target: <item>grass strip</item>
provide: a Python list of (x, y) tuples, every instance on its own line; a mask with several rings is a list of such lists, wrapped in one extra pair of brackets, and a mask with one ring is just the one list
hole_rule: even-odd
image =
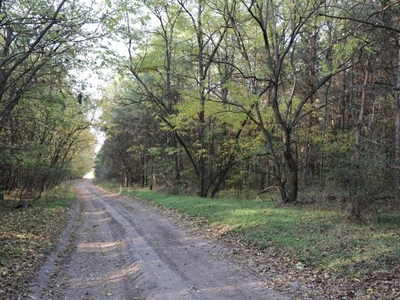
[(149, 200), (159, 205), (199, 218), (205, 219), (210, 227), (223, 228), (224, 234), (233, 234), (240, 237), (246, 243), (264, 248), (276, 248), (281, 249), (283, 253), (294, 253), (292, 260), (300, 266), (306, 266), (317, 267), (332, 271), (342, 275), (357, 278), (364, 275), (380, 272), (392, 272), (400, 268), (400, 213), (387, 213), (379, 215), (371, 221), (359, 224), (348, 221), (343, 213), (320, 205), (294, 206), (278, 206), (277, 202), (271, 201), (238, 200), (232, 199), (213, 199), (188, 196), (176, 196), (157, 191), (144, 189), (134, 190), (119, 189), (120, 193)]

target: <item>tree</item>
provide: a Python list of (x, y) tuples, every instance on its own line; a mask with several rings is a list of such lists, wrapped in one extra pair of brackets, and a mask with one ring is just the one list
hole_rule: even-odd
[[(380, 193), (383, 181), (392, 179), (393, 173), (383, 166), (396, 166), (394, 148), (387, 134), (395, 124), (395, 116), (390, 111), (394, 104), (382, 99), (395, 98), (397, 55), (392, 52), (397, 47), (382, 48), (386, 43), (397, 44), (397, 30), (393, 27), (396, 3), (381, 4), (365, 1), (346, 3), (319, 1), (221, 1), (156, 1), (136, 2), (134, 7), (119, 1), (120, 9), (111, 28), (118, 26), (120, 35), (128, 49), (126, 57), (113, 56), (113, 63), (117, 62), (127, 90), (120, 102), (124, 106), (140, 107), (147, 116), (153, 116), (157, 123), (151, 136), (161, 137), (150, 142), (137, 138), (130, 149), (140, 152), (147, 148), (150, 154), (145, 161), (156, 161), (175, 170), (171, 184), (175, 186), (196, 185), (197, 194), (203, 197), (215, 196), (221, 186), (238, 188), (259, 186), (260, 190), (275, 184), (284, 203), (297, 202), (300, 183), (304, 186), (320, 184), (326, 187), (333, 185), (346, 189), (351, 199), (367, 187), (370, 194)], [(368, 157), (375, 157), (374, 166), (367, 162)], [(142, 27), (150, 19), (156, 22)], [(126, 111), (118, 112), (122, 117)]]
[(72, 79), (71, 69), (83, 64), (81, 60), (82, 48), (87, 51), (99, 34), (96, 30), (88, 30), (89, 23), (100, 21), (94, 7), (87, 7), (76, 2), (63, 0), (51, 5), (45, 1), (0, 1), (0, 10), (2, 17), (0, 25), (0, 169), (0, 190), (19, 188), (21, 192), (32, 189), (39, 194), (46, 187), (69, 175), (72, 156), (90, 144), (89, 132), (83, 141), (80, 136), (89, 129), (90, 122), (84, 115), (92, 109), (83, 95), (85, 90)]
[[(299, 170), (297, 159), (298, 154), (292, 135), (303, 118), (322, 106), (312, 107), (311, 98), (340, 70), (348, 67), (347, 60), (335, 66), (324, 74), (317, 74), (312, 70), (308, 73), (309, 83), (308, 90), (304, 91), (301, 87), (302, 83), (299, 79), (302, 70), (296, 63), (295, 59), (302, 56), (299, 53), (300, 37), (305, 35), (310, 28), (314, 27), (323, 28), (322, 21), (318, 20), (318, 25), (315, 24), (320, 11), (323, 7), (321, 2), (293, 3), (284, 2), (279, 4), (274, 1), (261, 2), (257, 1), (242, 2), (243, 6), (250, 16), (251, 20), (258, 29), (262, 37), (263, 56), (261, 60), (257, 58), (263, 65), (257, 69), (252, 69), (250, 74), (242, 73), (247, 78), (253, 79), (253, 88), (249, 91), (257, 97), (251, 106), (251, 110), (245, 110), (251, 120), (257, 124), (263, 134), (265, 144), (274, 163), (275, 175), (280, 193), (283, 202), (288, 203), (296, 202), (298, 192)], [(249, 61), (250, 54), (246, 50), (247, 45), (243, 39), (247, 32), (241, 32), (243, 26), (237, 28), (237, 35), (242, 45), (245, 60)], [(283, 161), (280, 160), (274, 140), (274, 130), (279, 130), (281, 134), (281, 143), (280, 147)], [(270, 119), (271, 115), (265, 114), (265, 110), (271, 110), (274, 119)], [(313, 49), (314, 60), (317, 55), (322, 56)], [(311, 67), (315, 69), (315, 63), (311, 62)], [(243, 20), (234, 20), (239, 24)], [(261, 87), (258, 83), (262, 83)], [(270, 125), (272, 121), (274, 125)]]
[[(350, 218), (360, 219), (362, 211), (377, 199), (381, 199), (389, 197), (385, 191), (391, 191), (392, 187), (399, 186), (395, 182), (397, 174), (396, 161), (396, 154), (397, 150), (396, 141), (397, 135), (391, 139), (389, 132), (395, 128), (398, 110), (395, 90), (397, 85), (398, 53), (398, 29), (396, 28), (397, 20), (398, 3), (364, 1), (353, 3), (351, 7), (343, 5), (341, 9), (327, 16), (334, 20), (344, 20), (354, 32), (353, 41), (361, 45), (354, 68), (348, 73), (346, 87), (352, 87), (348, 93), (349, 97), (356, 105), (353, 109), (353, 124), (349, 123), (348, 128), (354, 128), (354, 146), (351, 158), (351, 165), (347, 172), (347, 181), (350, 188), (351, 207)], [(345, 110), (341, 109), (341, 120), (345, 118)], [(354, 111), (357, 111), (357, 117), (354, 116)], [(390, 169), (394, 166), (394, 172)], [(389, 111), (396, 112), (395, 115)]]
[(0, 59), (0, 124), (4, 124), (11, 112), (21, 99), (24, 93), (37, 84), (39, 78), (51, 68), (63, 65), (73, 66), (73, 60), (77, 55), (77, 47), (87, 47), (99, 34), (95, 31), (90, 32), (83, 29), (86, 24), (99, 21), (95, 17), (97, 12), (90, 7), (85, 7), (76, 3), (63, 0), (56, 5), (49, 5), (45, 0), (33, 3), (29, 1), (2, 1), (0, 8), (2, 15), (2, 20), (0, 28), (0, 37), (2, 48)]
[[(133, 101), (149, 102), (162, 124), (162, 129), (168, 131), (171, 136), (165, 149), (177, 148), (173, 151), (175, 159), (175, 184), (179, 186), (182, 167), (181, 152), (184, 152), (197, 178), (198, 185), (197, 192), (200, 196), (205, 197), (210, 193), (214, 196), (227, 172), (234, 163), (232, 152), (225, 166), (215, 173), (211, 166), (219, 158), (211, 159), (212, 150), (217, 158), (217, 152), (213, 150), (213, 141), (208, 138), (213, 135), (209, 130), (216, 124), (214, 114), (216, 109), (211, 109), (210, 114), (206, 110), (206, 106), (211, 107), (211, 90), (213, 75), (213, 66), (214, 58), (227, 32), (228, 26), (221, 15), (213, 11), (201, 1), (199, 3), (179, 2), (179, 6), (163, 3), (146, 3), (159, 22), (159, 26), (155, 30), (155, 36), (149, 39), (149, 44), (144, 44), (134, 51), (132, 42), (136, 35), (128, 15), (123, 35), (127, 40), (129, 59), (121, 64), (129, 70), (133, 83), (134, 93), (141, 96)], [(194, 32), (194, 37), (179, 43), (174, 39), (181, 34), (187, 35), (187, 25)], [(217, 17), (222, 22), (214, 24)], [(226, 161), (222, 159), (218, 165)], [(160, 57), (159, 53), (165, 54)]]
[(63, 178), (70, 177), (72, 170), (72, 161), (74, 156), (85, 150), (95, 147), (93, 135), (89, 131), (90, 122), (82, 113), (92, 106), (85, 101), (80, 106), (74, 95), (66, 95), (58, 91), (59, 85), (51, 87), (46, 85), (38, 88), (35, 92), (31, 91), (25, 94), (21, 101), (10, 114), (7, 128), (2, 129), (5, 134), (0, 140), (5, 150), (2, 154), (2, 161), (1, 166), (4, 173), (2, 180), (8, 190), (19, 188), (21, 196), (25, 193), (38, 197), (45, 188), (55, 185)]
[[(130, 91), (131, 82), (122, 80), (114, 83), (107, 91), (103, 99), (103, 113), (102, 117), (106, 139), (101, 151), (97, 158), (95, 176), (103, 180), (117, 179), (123, 185), (128, 187), (137, 184), (143, 187), (155, 184), (149, 178), (154, 171), (155, 165), (151, 151), (159, 147), (160, 141), (164, 139), (165, 135), (159, 134), (158, 124), (150, 114), (145, 105), (138, 100), (135, 104), (134, 100), (138, 97)], [(122, 107), (120, 105), (127, 99), (134, 102)], [(165, 168), (170, 171), (166, 165)]]

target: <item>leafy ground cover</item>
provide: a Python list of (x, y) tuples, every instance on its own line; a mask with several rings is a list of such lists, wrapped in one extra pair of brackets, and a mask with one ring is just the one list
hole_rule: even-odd
[(32, 275), (42, 263), (44, 256), (52, 250), (58, 244), (61, 233), (64, 228), (66, 223), (70, 216), (70, 208), (75, 200), (75, 196), (70, 185), (64, 185), (53, 190), (46, 192), (41, 199), (30, 203), (29, 208), (14, 209), (17, 203), (11, 199), (0, 200), (0, 299), (18, 299), (28, 287), (28, 282)]
[(186, 224), (228, 244), (232, 255), (257, 272), (266, 276), (268, 282), (276, 288), (283, 290), (289, 290), (300, 299), (400, 299), (400, 212), (381, 212), (360, 223), (349, 222), (342, 210), (332, 209), (332, 205), (311, 204), (287, 207), (279, 206), (276, 202), (267, 200), (261, 201), (222, 199), (206, 199), (197, 197), (173, 196), (161, 192), (145, 190), (130, 191), (119, 189), (119, 193), (149, 200)]

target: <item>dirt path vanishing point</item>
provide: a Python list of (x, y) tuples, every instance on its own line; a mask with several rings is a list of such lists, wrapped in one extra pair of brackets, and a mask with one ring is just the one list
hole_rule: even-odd
[(75, 215), (67, 227), (57, 250), (50, 255), (30, 287), (28, 299), (64, 299), (69, 300), (88, 299), (110, 299), (114, 300), (131, 299), (146, 299), (175, 300), (183, 299), (216, 300), (222, 299), (237, 300), (251, 299), (258, 300), (287, 300), (289, 296), (276, 292), (265, 286), (261, 279), (243, 269), (233, 261), (222, 257), (224, 248), (194, 234), (186, 232), (161, 215), (155, 208), (108, 193), (92, 185), (90, 181), (78, 181), (75, 186), (79, 197)]

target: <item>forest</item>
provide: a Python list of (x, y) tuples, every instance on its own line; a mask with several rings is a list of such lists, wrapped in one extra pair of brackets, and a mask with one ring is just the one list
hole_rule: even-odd
[(23, 201), (27, 199), (38, 199), (44, 190), (56, 186), (62, 180), (81, 177), (91, 169), (94, 154), (95, 136), (90, 129), (94, 122), (93, 114), (97, 104), (92, 103), (86, 88), (86, 83), (79, 78), (79, 69), (89, 62), (83, 62), (87, 49), (93, 48), (95, 40), (101, 34), (89, 28), (89, 24), (100, 21), (96, 19), (95, 11), (76, 2), (64, 0), (51, 3), (47, 1), (8, 1), (0, 1), (0, 43), (1, 47), (0, 56), (0, 200), (9, 194)]
[(274, 190), (283, 204), (318, 201), (322, 197), (328, 201), (341, 201), (349, 204), (349, 217), (358, 219), (369, 205), (379, 203), (400, 203), (400, 3), (396, 1), (321, 1), (231, 0), (161, 1), (107, 1), (111, 13), (105, 24), (119, 48), (103, 54), (104, 60), (115, 72), (116, 76), (105, 88), (102, 100), (102, 128), (107, 138), (95, 161), (95, 173), (98, 180), (115, 181), (125, 186), (158, 187), (176, 195), (194, 195), (213, 198), (229, 190), (239, 195), (250, 190), (260, 195)]
[[(116, 182), (127, 187), (134, 186), (165, 189), (172, 194), (214, 198), (228, 191), (240, 196), (251, 190), (260, 195), (273, 191), (284, 205), (318, 200), (343, 201), (350, 205), (349, 215), (358, 219), (365, 208), (374, 203), (400, 203), (400, 3), (396, 1), (244, 0), (182, 0), (128, 1), (122, 0), (90, 1), (61, 0), (36, 2), (22, 1), (0, 1), (0, 197), (14, 193), (20, 198), (39, 198), (44, 189), (55, 186), (62, 180), (81, 177), (91, 169), (96, 141), (95, 130), (102, 131), (106, 138), (95, 159), (95, 175), (99, 180)], [(103, 86), (94, 94), (92, 82), (97, 75)]]

